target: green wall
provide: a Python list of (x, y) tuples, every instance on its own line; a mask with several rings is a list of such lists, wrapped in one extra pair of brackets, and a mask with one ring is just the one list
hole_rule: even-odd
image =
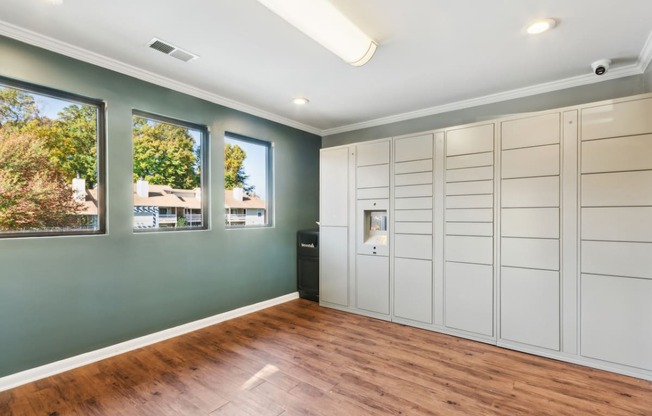
[[(428, 116), (326, 136), (322, 137), (322, 147), (327, 147), (408, 134), (499, 118), (507, 115), (528, 112), (540, 111), (645, 93), (645, 80), (643, 75), (636, 75), (557, 91), (464, 109)], [(648, 91), (652, 92), (652, 76), (648, 67)]]
[[(313, 228), (318, 217), (319, 159), (320, 137), (211, 103), (0, 36), (0, 75), (103, 100), (107, 103), (108, 235), (96, 236), (0, 239), (0, 377), (261, 301), (296, 291), (295, 235), (298, 229)], [(210, 128), (210, 197), (211, 231), (136, 234), (132, 232), (132, 158), (131, 135), (132, 108), (206, 125)], [(223, 136), (226, 131), (274, 143), (275, 191), (275, 227), (262, 229), (224, 230)]]
[(648, 66), (644, 75), (644, 81), (645, 91), (648, 92), (652, 92), (652, 64), (651, 62)]

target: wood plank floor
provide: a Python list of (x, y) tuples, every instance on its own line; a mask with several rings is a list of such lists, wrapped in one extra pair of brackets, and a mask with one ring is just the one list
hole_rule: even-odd
[(256, 415), (554, 415), (652, 415), (652, 383), (646, 381), (546, 359), (457, 338), (322, 308), (310, 301), (296, 300), (135, 351), (0, 393), (0, 415), (157, 415)]

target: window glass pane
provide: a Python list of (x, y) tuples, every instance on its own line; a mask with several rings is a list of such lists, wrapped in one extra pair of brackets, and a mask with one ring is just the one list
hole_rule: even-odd
[(204, 185), (202, 169), (204, 149), (207, 133), (205, 128), (141, 113), (136, 113), (133, 118), (133, 199), (134, 203), (133, 214), (133, 228), (138, 231), (203, 229), (207, 228)]
[(227, 227), (242, 227), (271, 225), (272, 190), (271, 185), (271, 143), (258, 140), (236, 137), (228, 135), (225, 139), (225, 222)]
[(103, 231), (101, 180), (99, 165), (100, 124), (98, 119), (103, 116), (102, 103), (94, 103), (90, 100), (34, 86), (30, 88), (19, 83), (5, 82), (0, 81), (0, 236), (34, 236), (41, 235), (97, 233)]

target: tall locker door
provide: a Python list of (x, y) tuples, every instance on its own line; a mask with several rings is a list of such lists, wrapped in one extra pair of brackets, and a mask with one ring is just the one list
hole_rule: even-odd
[(356, 277), (357, 281), (356, 292), (356, 304), (357, 308), (367, 311), (385, 315), (389, 314), (389, 259), (385, 256), (363, 255), (358, 255), (356, 262)]
[(433, 324), (433, 196), (433, 156), (434, 150), (433, 134), (432, 133), (400, 138), (394, 140), (394, 248), (393, 320), (400, 322), (427, 324)]
[(581, 355), (652, 372), (652, 98), (634, 100), (625, 100), (612, 104), (585, 108), (581, 112), (582, 131), (580, 152), (581, 220), (581, 290), (580, 295), (581, 315)]
[(445, 141), (445, 175), (444, 204), (445, 208), (444, 273), (444, 325), (453, 330), (460, 330), (482, 338), (494, 338), (494, 234), (493, 230), (494, 184), (494, 123), (448, 130)]
[(348, 288), (349, 284), (348, 273), (348, 257), (349, 253), (348, 238), (348, 231), (346, 227), (338, 227), (320, 226), (320, 256), (319, 263), (320, 291), (319, 295), (320, 303), (329, 303), (344, 306), (348, 306)]
[(347, 146), (343, 148), (329, 149), (322, 150), (320, 154), (320, 224), (323, 226), (337, 226), (348, 227), (348, 212), (349, 206), (348, 202), (349, 166), (349, 150)]
[(321, 150), (320, 156), (320, 260), (319, 265), (320, 287), (320, 303), (326, 305), (333, 305), (347, 307), (349, 303), (349, 193), (350, 172), (349, 168), (350, 156), (348, 147)]
[(553, 350), (560, 350), (560, 184), (561, 162), (560, 137), (560, 112), (501, 122), (501, 220), (500, 319), (500, 339), (510, 342), (515, 342)]
[(356, 244), (354, 249), (355, 261), (354, 307), (362, 313), (383, 319), (388, 319), (390, 310), (389, 228), (389, 198), (391, 143), (389, 139), (357, 144), (355, 165), (356, 173), (356, 207), (355, 226)]
[(433, 278), (432, 261), (406, 258), (395, 258), (394, 263), (394, 317), (418, 322), (428, 324), (432, 323), (433, 307)]

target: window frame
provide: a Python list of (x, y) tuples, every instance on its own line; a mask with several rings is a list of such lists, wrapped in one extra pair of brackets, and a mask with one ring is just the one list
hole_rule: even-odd
[(96, 158), (97, 184), (98, 189), (97, 196), (97, 230), (72, 230), (20, 232), (11, 233), (0, 231), (0, 239), (11, 238), (40, 237), (107, 235), (107, 209), (106, 152), (106, 101), (89, 97), (41, 85), (9, 78), (0, 75), (0, 85), (25, 92), (65, 101), (75, 104), (81, 104), (96, 107), (96, 146), (97, 154)]
[[(210, 179), (209, 170), (209, 139), (210, 131), (208, 126), (182, 120), (171, 117), (136, 109), (132, 109), (131, 126), (131, 145), (132, 149), (131, 166), (131, 175), (133, 175), (134, 169), (134, 148), (133, 125), (134, 117), (143, 117), (157, 122), (169, 124), (185, 128), (196, 130), (200, 131), (200, 146), (201, 152), (199, 160), (200, 164), (200, 185), (201, 193), (202, 227), (185, 227), (181, 228), (171, 227), (159, 227), (151, 229), (137, 229), (131, 226), (132, 232), (138, 234), (179, 232), (194, 231), (203, 231), (210, 230), (210, 215), (209, 206), (210, 192), (209, 183)], [(132, 222), (133, 218), (133, 195), (132, 197)]]
[[(239, 226), (233, 225), (230, 226), (223, 221), (225, 230), (259, 229), (264, 228), (273, 228), (275, 225), (275, 210), (274, 175), (274, 142), (254, 138), (227, 131), (224, 133), (223, 150), (226, 146), (226, 139), (231, 139), (261, 146), (266, 149), (265, 165), (266, 179), (265, 177), (266, 195), (266, 223), (262, 225)], [(222, 151), (222, 161), (224, 164), (224, 157)], [(224, 183), (224, 176), (223, 179), (223, 185)]]

